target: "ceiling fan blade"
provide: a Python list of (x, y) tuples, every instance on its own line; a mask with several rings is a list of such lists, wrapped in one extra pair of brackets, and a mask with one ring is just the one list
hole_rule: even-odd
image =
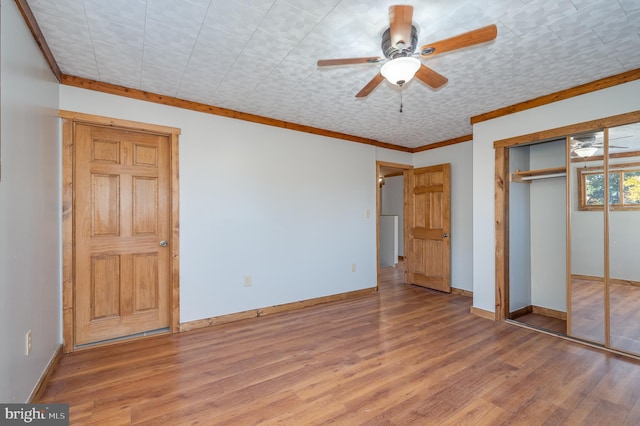
[(434, 43), (423, 45), (420, 49), (420, 53), (423, 58), (432, 56), (454, 50), (471, 46), (490, 41), (495, 39), (497, 35), (497, 29), (496, 25), (490, 25)]
[(377, 56), (375, 57), (348, 58), (336, 59), (325, 59), (317, 61), (317, 66), (321, 67), (326, 66), (347, 65), (354, 64), (375, 63), (380, 62), (383, 58)]
[(448, 82), (447, 78), (421, 63), (421, 66), (417, 72), (415, 76), (429, 86), (435, 89), (437, 89)]
[(390, 28), (391, 42), (394, 47), (400, 42), (406, 45), (411, 43), (412, 26), (413, 6), (407, 5), (396, 5), (389, 7)]
[(356, 98), (359, 98), (368, 96), (384, 79), (384, 77), (378, 72), (371, 81), (364, 86), (356, 95)]

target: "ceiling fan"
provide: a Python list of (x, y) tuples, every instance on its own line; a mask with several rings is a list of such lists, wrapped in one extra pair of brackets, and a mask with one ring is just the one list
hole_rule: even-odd
[[(589, 134), (587, 135), (575, 136), (571, 138), (570, 150), (572, 157), (589, 157), (595, 154), (598, 150), (604, 148), (604, 143), (601, 137), (598, 137), (594, 134)], [(609, 149), (628, 149), (628, 147), (612, 145), (609, 145)], [(611, 139), (622, 139), (623, 137)]]
[(367, 97), (385, 78), (391, 83), (401, 87), (415, 76), (430, 87), (436, 89), (447, 83), (448, 79), (420, 62), (416, 57), (427, 58), (443, 53), (494, 40), (497, 35), (497, 25), (490, 25), (440, 41), (423, 45), (416, 54), (418, 31), (412, 24), (413, 12), (413, 6), (407, 5), (395, 5), (389, 7), (390, 27), (383, 33), (381, 47), (385, 58), (379, 56), (369, 57), (318, 60), (317, 64), (319, 67), (354, 64), (379, 63), (384, 63), (377, 75), (356, 94), (356, 98)]

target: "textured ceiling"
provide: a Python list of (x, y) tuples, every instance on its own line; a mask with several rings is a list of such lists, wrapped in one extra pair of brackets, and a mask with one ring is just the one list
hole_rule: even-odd
[[(27, 0), (62, 73), (362, 137), (406, 147), (418, 147), (472, 133), (469, 117), (640, 67), (640, 0), (436, 0), (407, 2), (383, 0)], [(378, 72), (379, 64), (317, 68), (317, 59), (381, 55), (380, 38), (389, 24), (388, 7), (393, 4), (414, 5), (413, 23), (419, 31), (418, 45), (433, 42), (494, 23), (499, 28), (496, 41), (430, 58), (422, 62), (450, 80), (437, 91), (414, 79), (401, 90), (385, 82), (364, 99), (355, 99), (355, 94)], [(404, 107), (400, 114), (401, 94)]]

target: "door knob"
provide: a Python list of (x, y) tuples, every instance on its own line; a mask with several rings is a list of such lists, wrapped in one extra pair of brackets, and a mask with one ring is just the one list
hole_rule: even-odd
[(167, 245), (167, 241), (163, 240), (161, 241), (160, 242), (160, 246), (162, 247), (166, 247)]
[(448, 237), (448, 233), (444, 233), (442, 236), (443, 239)]

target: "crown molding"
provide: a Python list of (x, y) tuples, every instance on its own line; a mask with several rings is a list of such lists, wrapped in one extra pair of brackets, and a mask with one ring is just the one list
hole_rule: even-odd
[(473, 135), (471, 134), (466, 135), (451, 139), (422, 146), (421, 147), (413, 148), (411, 152), (415, 153), (424, 151), (443, 147), (460, 143), (471, 141), (473, 140)]
[(215, 115), (276, 127), (350, 141), (400, 151), (411, 152), (411, 148), (396, 145), (371, 139), (294, 123), (242, 112), (229, 109), (158, 94), (154, 93), (79, 77), (62, 74), (60, 81), (61, 84), (130, 98)]
[(640, 69), (636, 69), (625, 72), (604, 78), (588, 83), (539, 97), (523, 102), (471, 117), (470, 121), (472, 125), (482, 122), (552, 103), (589, 93), (629, 82), (640, 79)]

